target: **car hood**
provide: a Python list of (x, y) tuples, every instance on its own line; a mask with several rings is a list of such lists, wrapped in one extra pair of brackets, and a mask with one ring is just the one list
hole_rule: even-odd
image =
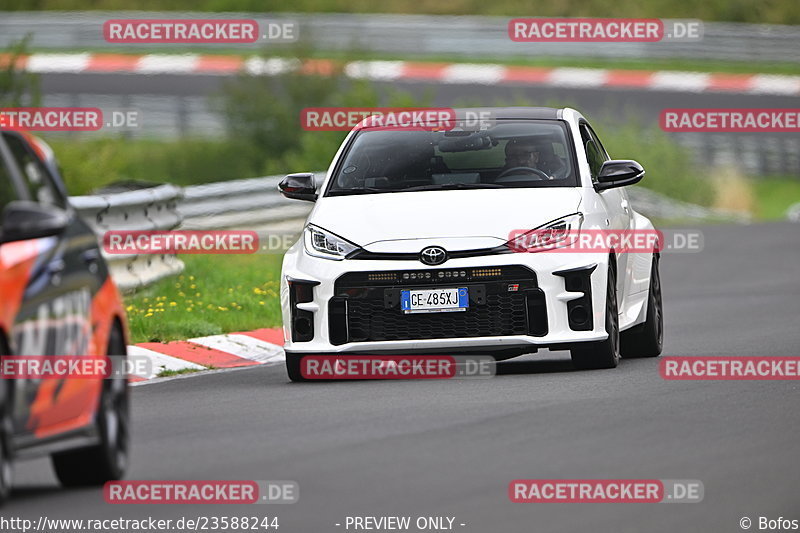
[(496, 189), (402, 192), (330, 197), (320, 198), (310, 216), (308, 222), (334, 233), (372, 252), (417, 252), (427, 245), (438, 245), (452, 251), (498, 246), (509, 240), (509, 233), (514, 230), (533, 229), (553, 220), (577, 212), (581, 199), (579, 189), (571, 187), (558, 188)]

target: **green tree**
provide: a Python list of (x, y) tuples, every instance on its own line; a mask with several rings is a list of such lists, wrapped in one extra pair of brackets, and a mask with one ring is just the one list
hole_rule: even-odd
[(40, 105), (41, 95), (38, 76), (23, 70), (20, 64), (22, 58), (27, 54), (28, 44), (30, 40), (30, 34), (22, 40), (12, 43), (7, 49), (0, 53), (0, 107), (34, 107)]

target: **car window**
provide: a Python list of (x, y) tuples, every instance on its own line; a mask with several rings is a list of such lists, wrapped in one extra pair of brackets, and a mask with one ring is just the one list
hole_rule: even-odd
[(357, 133), (331, 181), (327, 194), (334, 195), (431, 190), (451, 188), (524, 188), (577, 186), (572, 149), (565, 123), (555, 120), (509, 120), (480, 131), (437, 131), (365, 129)]
[(0, 214), (5, 209), (6, 205), (10, 202), (18, 199), (17, 193), (11, 180), (11, 174), (2, 156), (0, 154)]
[(4, 133), (4, 139), (25, 181), (24, 185), (29, 189), (30, 198), (45, 206), (65, 207), (65, 201), (55, 185), (51, 176), (45, 166), (19, 135)]
[(590, 169), (592, 180), (596, 181), (598, 175), (604, 161), (609, 160), (605, 150), (599, 140), (591, 129), (587, 124), (582, 124), (580, 128), (582, 141)]

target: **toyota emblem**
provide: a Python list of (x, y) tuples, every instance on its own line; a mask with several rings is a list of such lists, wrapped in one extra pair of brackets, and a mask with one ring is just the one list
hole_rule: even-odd
[(436, 246), (431, 246), (423, 249), (420, 253), (420, 261), (425, 264), (433, 266), (443, 264), (447, 259), (447, 253), (443, 248)]

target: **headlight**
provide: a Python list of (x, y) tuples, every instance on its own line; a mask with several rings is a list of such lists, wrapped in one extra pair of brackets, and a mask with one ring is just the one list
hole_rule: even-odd
[(317, 257), (336, 260), (343, 260), (348, 254), (360, 248), (336, 235), (309, 224), (304, 231), (304, 243), (306, 252), (310, 255)]
[(516, 235), (505, 244), (515, 252), (537, 252), (569, 246), (578, 239), (581, 226), (584, 218), (582, 213), (575, 213), (550, 222), (532, 230)]

